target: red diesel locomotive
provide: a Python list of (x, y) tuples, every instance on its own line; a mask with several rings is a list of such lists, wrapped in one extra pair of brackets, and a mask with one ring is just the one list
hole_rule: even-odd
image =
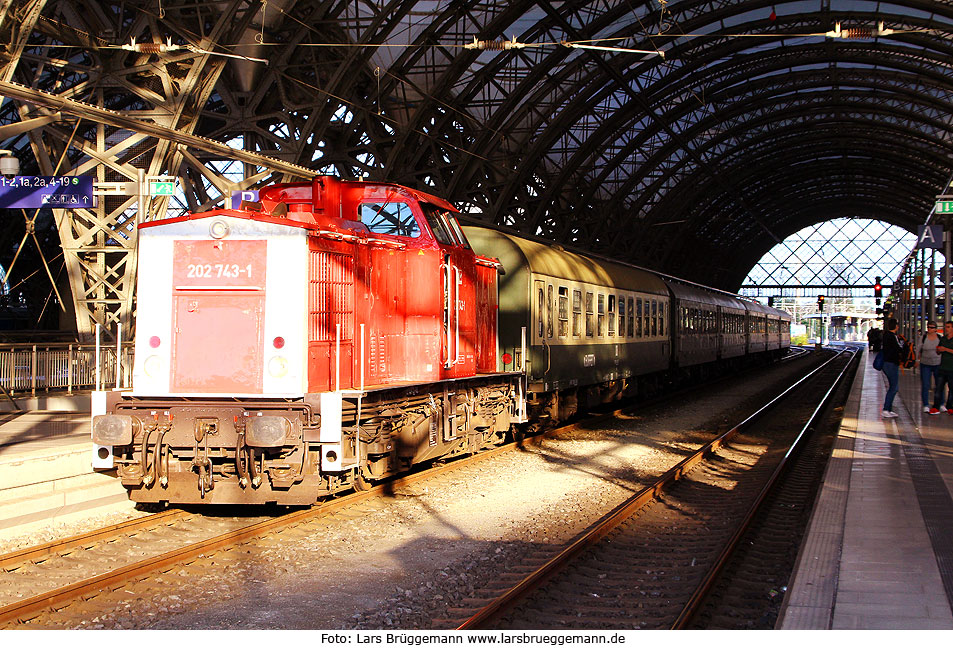
[(497, 372), (497, 260), (474, 254), (462, 232), (453, 207), (437, 197), (398, 186), (317, 177), (312, 183), (275, 185), (261, 190), (259, 203), (140, 224), (137, 331), (133, 391), (97, 394), (92, 426), (95, 466), (116, 468), (132, 499), (141, 502), (311, 504), (320, 497), (390, 475), (427, 459), (478, 450), (502, 440), (514, 420), (520, 420), (521, 387), (518, 374)]

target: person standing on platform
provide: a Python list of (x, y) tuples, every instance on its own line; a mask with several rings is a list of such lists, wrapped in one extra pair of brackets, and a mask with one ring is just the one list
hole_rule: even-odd
[(936, 387), (933, 407), (939, 411), (944, 403), (944, 391), (946, 387), (950, 387), (945, 403), (945, 409), (947, 413), (953, 415), (953, 321), (945, 321), (944, 330), (936, 349), (941, 355), (940, 363), (936, 373)]
[(888, 380), (888, 385), (881, 417), (888, 418), (895, 418), (899, 415), (892, 410), (893, 402), (899, 388), (899, 367), (902, 344), (897, 333), (898, 323), (894, 317), (886, 320), (882, 341), (883, 363), (882, 371)]
[(941, 355), (936, 349), (940, 341), (940, 337), (937, 331), (937, 323), (933, 320), (927, 322), (927, 330), (922, 339), (917, 356), (919, 360), (921, 380), (921, 399), (924, 413), (939, 414), (939, 406), (931, 407), (931, 382), (935, 377), (941, 361)]
[(869, 345), (871, 352), (879, 352), (882, 347), (882, 334), (880, 329), (875, 327), (868, 330), (867, 336)]

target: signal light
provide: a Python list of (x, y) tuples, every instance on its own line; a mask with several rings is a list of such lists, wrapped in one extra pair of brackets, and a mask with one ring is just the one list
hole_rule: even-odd
[(882, 291), (881, 276), (876, 276), (875, 279), (874, 290), (874, 294), (875, 298), (882, 298)]
[(822, 294), (817, 297), (818, 310), (823, 313), (824, 308), (824, 304), (825, 298)]

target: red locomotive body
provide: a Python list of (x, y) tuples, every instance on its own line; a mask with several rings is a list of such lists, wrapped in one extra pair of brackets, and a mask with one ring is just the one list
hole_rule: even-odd
[(396, 185), (354, 182), (319, 176), (310, 183), (280, 184), (261, 190), (259, 203), (140, 224), (137, 336), (133, 391), (99, 396), (92, 428), (98, 467), (116, 467), (132, 498), (146, 502), (267, 503), (311, 503), (318, 497), (397, 472), (425, 459), (478, 449), (502, 439), (518, 409), (519, 375), (497, 372), (497, 261), (474, 254), (460, 228), (454, 208), (441, 199)]

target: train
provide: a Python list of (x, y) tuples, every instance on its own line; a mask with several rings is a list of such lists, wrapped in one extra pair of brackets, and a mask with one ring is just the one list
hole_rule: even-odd
[(311, 182), (272, 184), (238, 206), (139, 223), (135, 356), (131, 390), (94, 392), (91, 425), (93, 468), (115, 474), (133, 501), (146, 504), (251, 504), (308, 505), (341, 491), (360, 490), (425, 462), (478, 452), (619, 398), (661, 390), (685, 376), (700, 376), (732, 366), (780, 357), (790, 345), (790, 315), (752, 300), (498, 229), (461, 225), (461, 214), (442, 198), (400, 185), (317, 176)]

